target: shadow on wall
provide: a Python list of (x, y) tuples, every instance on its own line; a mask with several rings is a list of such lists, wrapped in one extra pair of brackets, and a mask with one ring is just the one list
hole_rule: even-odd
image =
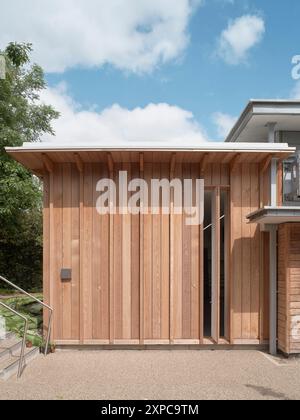
[[(260, 232), (259, 226), (246, 224), (242, 226), (244, 237), (234, 241), (232, 252), (231, 267), (232, 288), (233, 294), (231, 304), (232, 305), (233, 317), (232, 323), (233, 327), (233, 336), (235, 339), (256, 340), (261, 338), (264, 340), (269, 340), (269, 235), (265, 232)], [(263, 261), (261, 261), (261, 253), (263, 256)]]

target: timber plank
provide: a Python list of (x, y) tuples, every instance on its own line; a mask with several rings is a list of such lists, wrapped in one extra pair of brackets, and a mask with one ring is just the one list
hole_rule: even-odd
[(72, 234), (72, 254), (71, 258), (72, 260), (71, 264), (72, 268), (72, 298), (71, 306), (72, 304), (71, 313), (72, 317), (71, 336), (71, 340), (80, 340), (80, 176), (75, 165), (72, 165), (72, 186), (71, 184), (72, 194), (71, 216), (72, 222), (71, 224), (72, 228), (71, 236)]
[[(63, 267), (66, 268), (72, 269), (72, 212), (71, 208), (72, 200), (72, 168), (70, 163), (63, 165), (63, 193), (62, 214), (63, 218), (62, 222), (63, 232)], [(71, 280), (62, 282), (63, 315), (62, 338), (65, 339), (71, 339), (72, 333), (72, 278)]]
[(251, 211), (251, 188), (250, 165), (246, 163), (242, 165), (242, 242), (242, 316), (242, 338), (247, 339), (251, 339), (251, 225), (247, 223), (246, 217)]

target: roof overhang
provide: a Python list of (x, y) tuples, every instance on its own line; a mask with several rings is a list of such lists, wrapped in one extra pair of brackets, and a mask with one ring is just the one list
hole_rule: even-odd
[(300, 131), (300, 101), (286, 100), (251, 100), (245, 109), (228, 136), (225, 142), (268, 142), (268, 123), (276, 123), (276, 131)]
[(206, 164), (212, 163), (229, 164), (234, 161), (236, 163), (260, 163), (271, 156), (280, 160), (284, 160), (295, 152), (295, 148), (290, 147), (286, 144), (258, 144), (211, 143), (207, 142), (200, 145), (198, 148), (193, 146), (171, 147), (153, 146), (149, 147), (136, 145), (136, 147), (121, 146), (117, 147), (90, 145), (57, 145), (54, 143), (28, 143), (21, 147), (13, 148), (6, 148), (7, 153), (20, 163), (38, 175), (44, 173), (44, 163), (45, 157), (53, 163), (77, 163), (78, 155), (82, 163), (107, 162), (107, 155), (110, 154), (114, 162), (139, 162), (141, 153), (143, 154), (145, 163), (150, 162), (171, 162), (173, 154), (176, 154), (176, 161), (184, 163), (194, 163), (201, 162), (205, 156)]
[(268, 207), (268, 206), (251, 213), (247, 217), (250, 223), (256, 223), (264, 225), (278, 225), (286, 223), (291, 223), (300, 222), (300, 207)]

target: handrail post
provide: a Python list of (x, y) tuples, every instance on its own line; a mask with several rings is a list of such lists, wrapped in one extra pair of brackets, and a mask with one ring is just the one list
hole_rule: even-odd
[(50, 313), (48, 327), (47, 337), (46, 342), (44, 355), (47, 356), (48, 352), (48, 350), (51, 334), (51, 329), (53, 313), (52, 310)]
[(18, 372), (18, 376), (16, 377), (20, 378), (23, 372), (23, 370), (25, 366), (25, 351), (26, 341), (28, 326), (28, 321), (26, 318), (24, 329), (24, 334), (22, 342), (22, 346), (21, 350), (19, 367)]

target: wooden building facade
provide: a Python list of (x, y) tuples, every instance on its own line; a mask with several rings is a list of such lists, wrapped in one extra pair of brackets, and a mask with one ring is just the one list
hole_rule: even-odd
[[(260, 345), (269, 341), (269, 276), (269, 234), (257, 223), (249, 223), (247, 216), (270, 204), (270, 169), (272, 160), (277, 162), (278, 207), (281, 203), (282, 173), (282, 161), (294, 151), (283, 145), (269, 145), (254, 147), (215, 144), (195, 150), (185, 149), (136, 150), (97, 148), (48, 148), (39, 145), (7, 150), (13, 157), (43, 179), (44, 193), (44, 299), (55, 311), (51, 338), (57, 345), (140, 346), (163, 345)], [(164, 214), (160, 209), (157, 214), (99, 214), (95, 207), (100, 194), (96, 187), (99, 180), (108, 178), (118, 182), (119, 171), (126, 171), (130, 180), (140, 178), (149, 182), (153, 179), (205, 179), (204, 223), (199, 226), (186, 226), (185, 215), (175, 214), (171, 191), (170, 214)], [(279, 231), (279, 303), (278, 322), (279, 346), (286, 353), (299, 349), (300, 343), (291, 342), (291, 314), (300, 316), (300, 231), (292, 229), (289, 224), (283, 224)], [(145, 206), (141, 199), (139, 208)]]

